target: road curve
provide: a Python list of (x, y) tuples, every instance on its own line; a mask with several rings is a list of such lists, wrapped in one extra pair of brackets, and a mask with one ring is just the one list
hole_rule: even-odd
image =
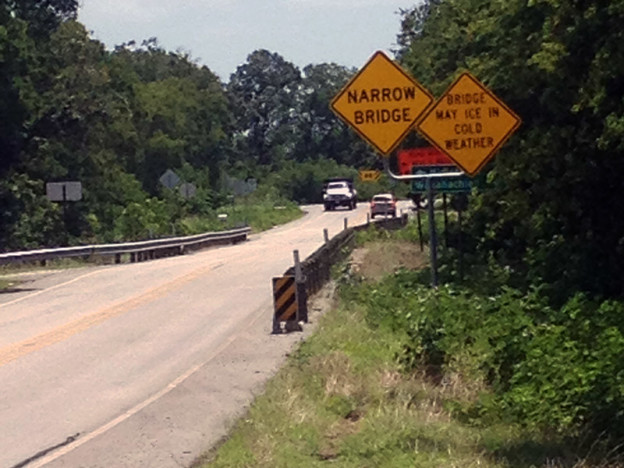
[(0, 422), (0, 466), (5, 467), (125, 467), (187, 467), (197, 456), (224, 435), (228, 427), (280, 365), (286, 352), (306, 334), (270, 335), (272, 310), (271, 277), (280, 275), (292, 264), (293, 250), (298, 249), (303, 260), (322, 244), (324, 227), (332, 237), (345, 226), (365, 223), (368, 204), (361, 204), (353, 211), (323, 212), (320, 205), (303, 207), (308, 213), (299, 220), (250, 237), (249, 242), (143, 263), (87, 268), (45, 274), (23, 286), (23, 290), (0, 295)]

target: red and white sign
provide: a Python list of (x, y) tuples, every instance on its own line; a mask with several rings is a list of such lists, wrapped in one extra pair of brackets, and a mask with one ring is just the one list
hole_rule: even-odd
[(454, 161), (444, 153), (435, 147), (427, 147), (423, 148), (416, 148), (400, 150), (397, 155), (398, 161), (398, 165), (400, 174), (405, 175), (412, 174), (412, 166), (455, 166)]

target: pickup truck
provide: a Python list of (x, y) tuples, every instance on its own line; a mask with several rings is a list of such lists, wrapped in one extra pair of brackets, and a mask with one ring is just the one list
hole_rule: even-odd
[(349, 178), (333, 178), (325, 181), (323, 188), (323, 203), (326, 211), (331, 211), (340, 206), (344, 206), (350, 209), (355, 209), (357, 205), (357, 192), (353, 185), (353, 180)]

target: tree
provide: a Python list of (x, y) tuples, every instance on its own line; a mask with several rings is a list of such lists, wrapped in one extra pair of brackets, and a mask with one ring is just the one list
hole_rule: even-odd
[(623, 295), (624, 289), (620, 280), (624, 267), (624, 220), (611, 209), (621, 199), (624, 187), (620, 174), (623, 169), (624, 103), (622, 99), (624, 76), (624, 53), (620, 45), (621, 34), (619, 25), (624, 18), (624, 3), (601, 0), (563, 3), (555, 0), (488, 2), (477, 0), (451, 0), (431, 3), (425, 19), (402, 35), (413, 39), (399, 51), (403, 64), (438, 96), (458, 73), (468, 68), (522, 117), (523, 125), (482, 174), (485, 188), (477, 191), (469, 225), (478, 250), (485, 255), (492, 254), (512, 271), (518, 284), (545, 284), (553, 300), (562, 301), (571, 291), (580, 290), (611, 296)]
[(78, 0), (2, 0), (0, 3), (0, 17), (3, 25), (6, 18), (11, 17), (18, 18), (24, 21), (28, 24), (28, 30), (31, 35), (41, 38), (45, 38), (55, 30), (62, 22), (76, 18), (78, 7)]
[(335, 64), (307, 65), (303, 71), (303, 78), (301, 86), (298, 92), (297, 105), (297, 127), (295, 137), (296, 144), (294, 152), (295, 157), (298, 161), (325, 159), (333, 159), (340, 164), (363, 167), (371, 167), (375, 163), (376, 157), (373, 152), (352, 129), (348, 128), (330, 109), (330, 103), (354, 74), (354, 70)]
[(275, 164), (285, 157), (292, 155), (292, 137), (294, 128), (296, 105), (296, 97), (301, 81), (301, 75), (298, 68), (285, 60), (278, 54), (263, 50), (257, 50), (248, 56), (246, 63), (238, 67), (236, 71), (231, 77), (227, 89), (231, 99), (231, 103), (237, 124), (238, 155), (261, 165)]
[(124, 50), (118, 50), (115, 54), (119, 60), (134, 69), (139, 80), (133, 87), (135, 110), (134, 126), (138, 131), (140, 152), (131, 166), (141, 179), (145, 188), (153, 195), (157, 194), (159, 177), (167, 169), (180, 168), (185, 162), (199, 170), (209, 167), (212, 188), (216, 188), (219, 177), (220, 165), (231, 150), (229, 135), (232, 129), (232, 118), (224, 88), (216, 76), (207, 67), (199, 67), (192, 63), (187, 55), (170, 53), (153, 48), (129, 54)]
[(27, 118), (27, 110), (20, 96), (27, 90), (33, 88), (29, 76), (29, 70), (34, 65), (35, 43), (27, 34), (27, 24), (23, 21), (7, 15), (0, 24), (0, 60), (3, 64), (0, 68), (0, 99), (2, 103), (0, 107), (0, 147), (2, 151), (2, 158), (0, 158), (0, 176), (5, 175), (18, 159), (23, 142), (23, 130), (24, 122)]

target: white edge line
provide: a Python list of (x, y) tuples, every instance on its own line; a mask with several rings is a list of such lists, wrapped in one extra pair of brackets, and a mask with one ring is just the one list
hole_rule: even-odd
[(4, 307), (15, 304), (30, 298), (35, 297), (46, 292), (48, 292), (73, 283), (82, 279), (89, 276), (100, 273), (105, 270), (100, 269), (83, 274), (77, 277), (67, 281), (33, 293), (13, 300), (5, 303), (0, 303), (0, 310)]
[[(128, 419), (160, 398), (164, 396), (173, 390), (201, 368), (211, 361), (245, 332), (263, 315), (259, 314), (249, 324), (247, 327), (228, 339), (224, 343), (211, 353), (210, 357), (200, 364), (196, 365), (174, 380), (161, 390), (147, 399), (128, 410), (104, 425), (85, 435), (68, 445), (51, 454), (32, 463), (32, 468), (39, 468), (69, 453), (84, 444), (90, 441)], [(261, 307), (262, 311), (265, 310)]]

